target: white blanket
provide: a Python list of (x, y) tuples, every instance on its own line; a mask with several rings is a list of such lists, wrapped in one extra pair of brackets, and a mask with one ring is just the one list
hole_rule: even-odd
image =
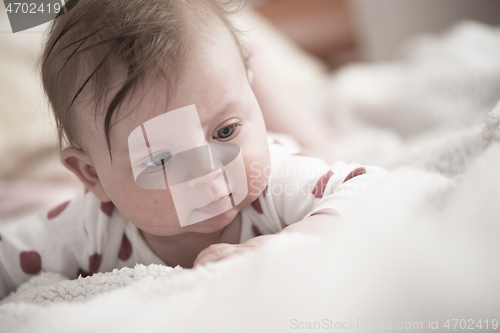
[[(370, 137), (378, 137), (378, 154), (364, 154), (362, 150), (336, 152), (337, 156), (379, 159), (381, 165), (391, 169), (391, 176), (375, 183), (356, 203), (356, 213), (326, 240), (299, 234), (280, 234), (256, 252), (190, 270), (153, 265), (146, 267), (141, 265), (70, 281), (61, 276), (45, 273), (31, 280), (3, 302), (0, 308), (0, 332), (191, 332), (272, 332), (301, 331), (309, 327), (316, 330), (368, 330), (411, 327), (426, 331), (430, 325), (444, 331), (447, 319), (484, 320), (500, 320), (500, 241), (500, 103), (482, 122), (454, 128), (452, 132), (423, 136), (412, 141), (405, 141), (391, 130), (363, 127), (363, 136), (346, 135), (339, 140), (345, 143), (367, 142)], [(384, 109), (372, 108), (384, 120)], [(443, 117), (435, 124), (442, 129)], [(349, 111), (356, 114), (352, 103)]]
[[(500, 312), (499, 223), (500, 173), (491, 170), (500, 170), (500, 144), (494, 144), (479, 158), (457, 183), (438, 175), (412, 169), (398, 169), (387, 179), (370, 190), (358, 204), (358, 214), (327, 240), (295, 234), (281, 235), (255, 253), (191, 270), (181, 270), (158, 266), (140, 266), (72, 281), (58, 281), (60, 277), (47, 274), (37, 278), (38, 282), (53, 283), (44, 287), (26, 288), (10, 300), (17, 302), (3, 305), (0, 311), (0, 332), (134, 332), (138, 330), (152, 332), (283, 332), (292, 330), (299, 323), (331, 321), (335, 323), (363, 320), (379, 325), (411, 322), (424, 325), (439, 320), (442, 330), (446, 319), (494, 319)], [(44, 306), (25, 303), (36, 303), (65, 302)], [(85, 302), (74, 301), (91, 299)]]

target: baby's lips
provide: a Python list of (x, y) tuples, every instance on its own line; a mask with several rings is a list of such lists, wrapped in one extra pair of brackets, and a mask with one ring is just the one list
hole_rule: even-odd
[(196, 211), (212, 215), (221, 213), (223, 209), (227, 207), (230, 203), (231, 202), (230, 195), (226, 195), (217, 200), (213, 201), (210, 203), (204, 206), (195, 209), (195, 212)]
[[(199, 209), (207, 206), (228, 196), (228, 194), (224, 194), (224, 193), (217, 196), (212, 196), (210, 200), (204, 201), (204, 204), (199, 205), (199, 207), (194, 209)], [(231, 194), (233, 193), (229, 193), (229, 196), (233, 195)]]

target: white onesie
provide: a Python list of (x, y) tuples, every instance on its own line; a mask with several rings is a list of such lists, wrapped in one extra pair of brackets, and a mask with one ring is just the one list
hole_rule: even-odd
[[(136, 263), (149, 264), (166, 264), (149, 247), (141, 235), (138, 228), (126, 219), (112, 203), (101, 203), (90, 191), (82, 190), (71, 201), (63, 203), (46, 213), (34, 215), (12, 223), (0, 224), (0, 299), (5, 297), (32, 276), (44, 271), (56, 272), (71, 278), (90, 275), (96, 272), (104, 272), (127, 266), (132, 268)], [(241, 210), (241, 225), (240, 243), (261, 234), (271, 234), (280, 232), (284, 227), (315, 214), (330, 214), (346, 216), (353, 207), (353, 198), (362, 194), (370, 181), (386, 174), (385, 170), (377, 167), (337, 162), (330, 167), (320, 159), (308, 156), (296, 148), (287, 146), (269, 135), (268, 140), (271, 156), (271, 165), (268, 185), (258, 199)]]

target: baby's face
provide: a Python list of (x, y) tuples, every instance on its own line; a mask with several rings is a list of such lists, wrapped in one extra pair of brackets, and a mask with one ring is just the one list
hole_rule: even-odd
[[(122, 105), (117, 120), (110, 130), (110, 136), (113, 159), (111, 162), (102, 128), (102, 119), (88, 123), (96, 133), (88, 149), (101, 184), (106, 194), (125, 217), (143, 231), (158, 236), (166, 236), (189, 232), (207, 233), (217, 231), (229, 224), (243, 207), (249, 204), (259, 196), (267, 183), (267, 169), (270, 163), (270, 159), (265, 126), (260, 108), (250, 86), (245, 68), (235, 42), (227, 30), (221, 29), (216, 37), (200, 39), (187, 54), (185, 69), (180, 75), (171, 97), (167, 100), (166, 87), (160, 80), (146, 83)], [(219, 214), (203, 215), (203, 205), (210, 201), (207, 195), (194, 200), (195, 196), (183, 204), (175, 200), (175, 193), (167, 186), (163, 189), (153, 189), (149, 186), (139, 186), (133, 171), (135, 161), (139, 159), (129, 147), (129, 136), (144, 123), (155, 121), (156, 117), (195, 105), (201, 126), (201, 130), (194, 133), (192, 123), (182, 123), (182, 113), (180, 125), (175, 130), (175, 135), (166, 133), (163, 137), (172, 142), (162, 142), (166, 146), (178, 146), (193, 141), (193, 137), (204, 139), (207, 144), (218, 142), (230, 142), (240, 147), (245, 171), (238, 178), (246, 183), (248, 190), (239, 204)], [(187, 208), (188, 212), (193, 211), (199, 222), (182, 227), (178, 213), (179, 207)], [(205, 187), (206, 192), (218, 196), (221, 187)], [(154, 167), (160, 165), (153, 160), (147, 159), (141, 162)], [(151, 151), (152, 156), (158, 156), (162, 151)], [(117, 88), (110, 93), (116, 93)]]

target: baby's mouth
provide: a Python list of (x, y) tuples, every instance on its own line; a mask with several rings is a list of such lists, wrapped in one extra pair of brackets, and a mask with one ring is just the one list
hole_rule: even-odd
[(212, 214), (210, 215), (216, 214), (220, 212), (230, 204), (232, 196), (232, 192), (231, 194), (222, 197), (210, 203), (205, 206), (198, 208), (197, 208), (193, 211), (196, 211), (207, 214)]

